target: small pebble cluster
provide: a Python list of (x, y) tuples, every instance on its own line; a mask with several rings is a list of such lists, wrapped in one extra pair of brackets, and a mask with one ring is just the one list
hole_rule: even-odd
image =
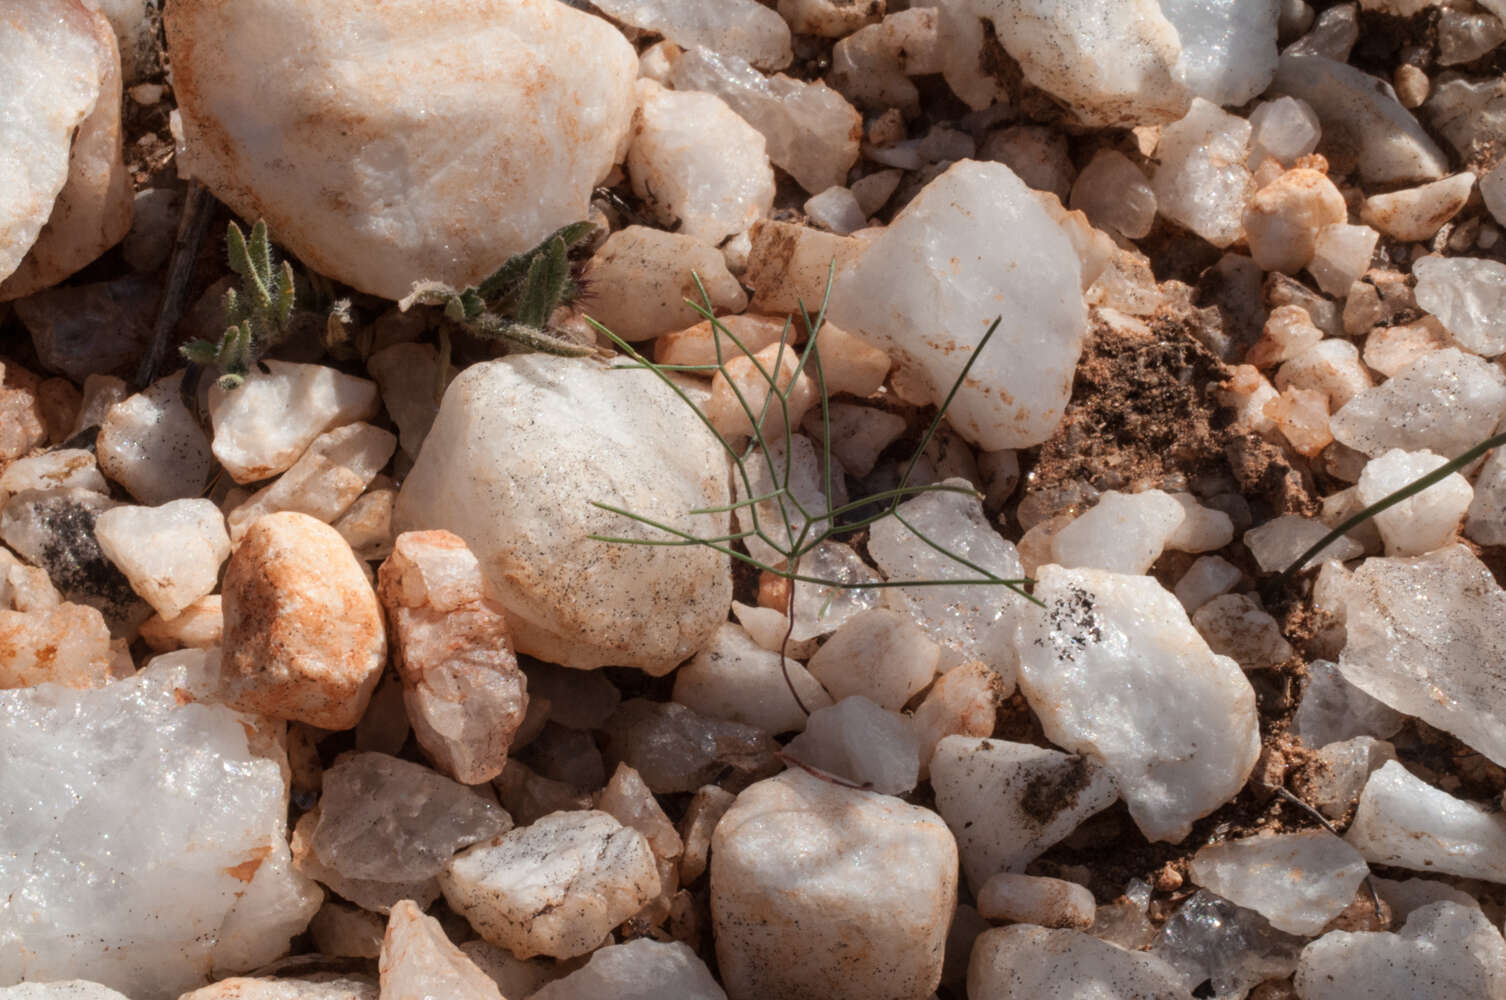
[[(0, 1000), (925, 1000), (1506, 998), (1506, 589), (1506, 452), (1497, 450), (1337, 537), (1289, 582), (1279, 575), (1337, 525), (1473, 447), (1506, 422), (1506, 3), (1501, 0), (581, 0), (0, 0), (0, 198)], [(173, 247), (189, 181), (247, 222), (264, 218), (287, 255), (348, 297), (345, 319), (286, 340), (235, 388), (172, 361), (135, 384), (170, 261), (196, 271), (173, 344), (223, 331), (220, 248), (184, 262)], [(421, 281), (470, 286), (566, 223), (592, 222), (577, 269), (584, 296), (549, 319), (597, 356), (521, 352), (443, 327), (437, 310), (396, 305)], [(589, 318), (675, 372), (662, 378), (590, 330)], [(855, 534), (841, 528), (877, 493), (894, 507)], [(1154, 462), (1133, 434), (1156, 418), (1170, 429)]]

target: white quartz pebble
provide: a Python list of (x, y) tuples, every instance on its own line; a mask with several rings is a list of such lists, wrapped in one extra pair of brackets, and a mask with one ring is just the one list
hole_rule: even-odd
[(1215, 597), (1232, 589), (1244, 575), (1240, 569), (1219, 556), (1203, 556), (1194, 562), (1176, 584), (1173, 593), (1190, 614)]
[(939, 983), (947, 929), (956, 905), (957, 845), (936, 814), (889, 796), (842, 787), (796, 769), (744, 789), (717, 826), (711, 849), (710, 893), (717, 954), (723, 984), (732, 1000), (777, 996), (818, 996), (835, 1000), (925, 1000)]
[(680, 941), (664, 942), (644, 937), (597, 949), (585, 965), (531, 993), (530, 1000), (631, 1000), (726, 1000), (726, 995), (704, 963), (690, 947)]
[(1438, 318), (1458, 346), (1487, 358), (1492, 358), (1506, 352), (1506, 266), (1497, 261), (1479, 258), (1426, 256), (1416, 261), (1412, 269), (1417, 281), (1415, 292), (1418, 305)]
[(1182, 506), (1185, 516), (1183, 521), (1172, 533), (1166, 541), (1166, 548), (1191, 553), (1201, 553), (1220, 549), (1232, 542), (1235, 533), (1232, 519), (1223, 511), (1202, 505), (1189, 493), (1174, 493), (1170, 496)]
[(1001, 872), (990, 877), (977, 892), (978, 911), (985, 919), (1010, 921), (1054, 928), (1085, 928), (1091, 926), (1096, 913), (1093, 894), (1081, 885), (1060, 879)]
[(1293, 167), (1297, 159), (1310, 153), (1316, 148), (1321, 132), (1318, 117), (1306, 103), (1294, 97), (1283, 96), (1257, 105), (1249, 117), (1252, 130), (1248, 163), (1251, 168), (1256, 168), (1268, 158), (1274, 158), (1284, 167)]
[(1078, 176), (1071, 190), (1069, 206), (1074, 211), (1083, 211), (1095, 226), (1113, 230), (1130, 239), (1139, 239), (1148, 234), (1153, 224), (1157, 208), (1156, 195), (1143, 171), (1123, 153), (1107, 148), (1098, 151)]
[(1332, 415), (1331, 425), (1336, 440), (1374, 457), (1390, 449), (1428, 450), (1452, 459), (1485, 437), (1506, 412), (1506, 374), (1479, 357), (1449, 347), (1423, 355), (1387, 381), (1358, 395)]
[(917, 736), (907, 717), (884, 709), (865, 697), (854, 695), (812, 712), (801, 734), (786, 745), (785, 752), (794, 760), (885, 794), (901, 795), (913, 790), (918, 779), (920, 761)]
[(205, 499), (176, 500), (158, 507), (119, 506), (102, 512), (95, 523), (95, 536), (106, 556), (125, 574), (133, 589), (165, 618), (173, 618), (191, 604), (212, 592), (217, 587), (220, 567), (231, 551), (223, 517), (212, 501)]
[(1496, 449), (1480, 469), (1473, 487), (1473, 498), (1466, 518), (1465, 533), (1470, 539), (1483, 545), (1506, 545), (1506, 451)]
[[(1471, 505), (1473, 490), (1460, 473), (1454, 472), (1439, 482), (1375, 515), (1374, 520), (1386, 545), (1386, 554), (1400, 556), (1421, 555), (1441, 547), (1454, 538), (1461, 520)], [(1368, 507), (1447, 463), (1445, 458), (1428, 451), (1407, 451), (1392, 449), (1370, 460), (1365, 466), (1356, 486), (1358, 503)]]
[(1177, 969), (1153, 955), (1123, 949), (1076, 930), (1046, 928), (1024, 924), (984, 931), (974, 944), (968, 970), (967, 987), (969, 997), (992, 1000), (1075, 1000), (1142, 997), (1160, 1000), (1190, 1000), (1192, 994), (1185, 988), (1183, 976)]
[(424, 914), (413, 900), (403, 900), (392, 908), (383, 941), (379, 961), (381, 1000), (406, 1000), (411, 997), (445, 997), (451, 1000), (503, 1000), (496, 983), (463, 952), (452, 943), (437, 920)]
[(1346, 838), (1371, 863), (1506, 883), (1506, 816), (1453, 796), (1417, 778), (1396, 761), (1390, 761), (1369, 776)]
[(1213, 653), (1192, 626), (1180, 604), (1153, 579), (1094, 570), (1074, 570), (1048, 565), (1039, 570), (1035, 594), (1045, 608), (1027, 608), (1018, 635), (1021, 688), (1054, 744), (1098, 757), (1115, 777), (1134, 820), (1149, 840), (1180, 841), (1195, 821), (1232, 798), (1244, 784), (1260, 751), (1254, 691), (1235, 661)]
[(1297, 935), (1314, 935), (1353, 901), (1355, 893), (1369, 869), (1358, 852), (1338, 837), (1320, 829), (1287, 834), (1262, 835), (1212, 844), (1199, 850), (1190, 865), (1193, 881), (1237, 904), (1260, 912), (1275, 928)]
[(1251, 192), (1252, 178), (1245, 161), (1251, 130), (1248, 122), (1196, 97), (1185, 117), (1164, 127), (1155, 153), (1159, 164), (1152, 179), (1159, 213), (1219, 247), (1230, 246), (1242, 233), (1242, 213)]
[(705, 716), (753, 725), (771, 734), (802, 730), (807, 722), (806, 712), (832, 704), (831, 698), (801, 664), (757, 645), (741, 626), (728, 622), (720, 626), (702, 650), (676, 672), (672, 698)]
[(888, 710), (899, 710), (914, 695), (925, 688), (935, 675), (940, 649), (910, 616), (888, 608), (875, 608), (860, 613), (844, 622), (806, 664), (811, 674), (836, 700), (859, 694)]
[(199, 495), (214, 463), (209, 440), (196, 418), (182, 402), (180, 390), (182, 371), (158, 380), (142, 392), (130, 396), (109, 408), (101, 424), (96, 450), (101, 470), (143, 504), (156, 504)]
[(1145, 574), (1186, 519), (1186, 513), (1181, 503), (1162, 490), (1147, 490), (1133, 495), (1110, 490), (1104, 493), (1094, 507), (1074, 520), (1055, 535), (1053, 542), (1054, 562), (1069, 568), (1090, 568), (1128, 574)]
[(1474, 173), (1465, 172), (1420, 186), (1371, 196), (1361, 205), (1360, 216), (1363, 221), (1393, 239), (1404, 241), (1424, 241), (1430, 239), (1464, 207), (1475, 184)]
[(1318, 233), (1312, 256), (1307, 265), (1308, 270), (1324, 293), (1337, 298), (1346, 297), (1352, 285), (1369, 269), (1380, 234), (1370, 227), (1340, 222), (1323, 226)]
[(1308, 266), (1314, 256), (1318, 235), (1325, 226), (1347, 222), (1347, 204), (1336, 186), (1322, 171), (1300, 166), (1287, 171), (1254, 192), (1244, 209), (1242, 222), (1252, 257), (1263, 270), (1293, 274)]
[(1004, 697), (1003, 686), (1000, 677), (981, 662), (971, 662), (951, 669), (937, 679), (911, 717), (911, 723), (919, 740), (922, 778), (928, 773), (930, 762), (940, 741), (949, 736), (986, 736), (992, 733), (997, 716), (997, 710)]
[(597, 7), (608, 16), (631, 26), (660, 34), (686, 49), (701, 47), (715, 53), (734, 56), (764, 70), (783, 69), (792, 60), (790, 30), (778, 14), (753, 0), (691, 0), (687, 3), (668, 0), (603, 0)]
[(257, 518), (279, 511), (298, 511), (330, 524), (336, 521), (361, 495), (373, 478), (387, 463), (397, 446), (397, 438), (387, 430), (359, 421), (326, 432), (314, 440), (300, 458), (273, 483), (256, 492), (246, 502), (230, 510), (227, 519), (232, 539), (237, 541)]
[[(587, 314), (623, 340), (634, 342), (678, 331), (695, 324), (701, 316), (686, 300), (717, 312), (740, 312), (747, 304), (747, 295), (727, 267), (723, 256), (712, 244), (688, 235), (665, 232), (645, 226), (628, 226), (611, 234), (588, 262), (584, 275), (585, 294), (582, 304)], [(703, 364), (716, 363), (715, 351), (694, 360), (655, 356), (659, 363)], [(743, 342), (751, 351), (779, 340), (778, 328), (765, 343)], [(744, 334), (737, 317), (729, 317), (728, 325), (740, 341)], [(724, 338), (724, 358), (733, 356), (729, 338)], [(700, 294), (703, 287), (710, 306)]]
[[(1262, 572), (1274, 573), (1283, 571), (1309, 548), (1323, 538), (1330, 531), (1323, 522), (1298, 515), (1283, 514), (1246, 532), (1242, 541), (1255, 558)], [(1311, 566), (1326, 560), (1347, 560), (1363, 554), (1364, 550), (1360, 543), (1346, 535), (1334, 540), (1310, 558), (1304, 565)]]
[(1406, 721), (1402, 715), (1349, 682), (1334, 662), (1318, 659), (1308, 665), (1306, 684), (1291, 728), (1306, 746), (1315, 749), (1365, 735), (1384, 738), (1394, 735)]
[(1424, 998), (1494, 998), (1506, 995), (1506, 943), (1495, 926), (1476, 909), (1449, 902), (1438, 902), (1414, 910), (1398, 933), (1333, 931), (1312, 943), (1302, 953), (1294, 982), (1300, 1000), (1420, 1000)]
[(1263, 608), (1258, 600), (1248, 594), (1225, 594), (1209, 600), (1192, 613), (1191, 620), (1199, 633), (1214, 652), (1232, 658), (1245, 670), (1274, 667), (1292, 656), (1293, 649), (1284, 637), (1276, 619)]

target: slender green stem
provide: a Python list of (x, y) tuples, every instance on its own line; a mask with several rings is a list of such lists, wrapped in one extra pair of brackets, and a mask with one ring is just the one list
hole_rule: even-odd
[(1283, 571), (1276, 582), (1283, 588), (1314, 557), (1332, 543), (1380, 513), (1419, 493), (1481, 457), (1489, 451), (1506, 443), (1506, 432), (1486, 439), (1454, 459), (1397, 490), (1346, 519), (1306, 550)]

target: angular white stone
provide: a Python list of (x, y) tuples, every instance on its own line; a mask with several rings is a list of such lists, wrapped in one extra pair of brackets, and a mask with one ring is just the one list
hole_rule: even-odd
[(1186, 116), (1164, 127), (1155, 151), (1159, 164), (1152, 179), (1159, 213), (1221, 248), (1232, 244), (1242, 233), (1241, 216), (1253, 184), (1245, 162), (1251, 130), (1249, 123), (1200, 98), (1194, 98)]
[(1185, 899), (1168, 918), (1152, 941), (1151, 954), (1173, 966), (1182, 975), (1185, 989), (1194, 990), (1207, 979), (1213, 996), (1238, 997), (1263, 980), (1289, 976), (1296, 965), (1301, 940), (1273, 929), (1261, 915), (1204, 890), (1198, 890)]
[(1334, 662), (1318, 660), (1308, 664), (1308, 678), (1291, 729), (1309, 747), (1315, 749), (1361, 736), (1388, 738), (1400, 729), (1405, 720), (1402, 715), (1349, 682)]
[[(0, 749), (7, 764), (0, 788), (0, 897), (0, 984), (83, 975), (142, 1000), (173, 997), (216, 976), (258, 966), (280, 956), (318, 907), (320, 891), (290, 869), (285, 825), (289, 791), (277, 726), (211, 702), (200, 653), (159, 659), (140, 673), (95, 691), (73, 691), (53, 685), (0, 693)], [(80, 872), (109, 891), (80, 892)]]
[(1317, 753), (1318, 766), (1310, 769), (1303, 798), (1331, 819), (1343, 819), (1355, 807), (1371, 774), (1388, 762), (1397, 759), (1393, 744), (1368, 736), (1357, 736), (1352, 739), (1323, 746)]
[(1311, 259), (1306, 267), (1324, 293), (1336, 297), (1347, 297), (1350, 288), (1369, 268), (1380, 234), (1368, 226), (1334, 223), (1319, 230)]
[(1240, 569), (1219, 556), (1204, 556), (1195, 561), (1175, 586), (1173, 593), (1190, 614), (1212, 599), (1232, 589), (1244, 575)]
[(645, 78), (637, 84), (639, 107), (634, 119), (626, 166), (634, 191), (662, 223), (713, 245), (744, 231), (771, 210), (774, 193), (774, 180), (764, 137), (714, 94), (692, 91), (673, 91)]
[(477, 844), (458, 855), (440, 877), (446, 900), (489, 942), (525, 959), (539, 954), (564, 959), (591, 952), (602, 943), (610, 931), (660, 893), (660, 880), (649, 845), (642, 834), (601, 811), (582, 810), (554, 813), (487, 843)]
[(948, 736), (941, 740), (930, 760), (930, 773), (939, 812), (957, 837), (964, 872), (975, 891), (999, 871), (1019, 871), (1053, 845), (1070, 835), (1082, 821), (1113, 804), (1119, 798), (1110, 773), (1093, 759), (1026, 744), (965, 736)]
[(59, 980), (50, 982), (27, 982), (8, 987), (0, 988), (0, 997), (4, 1000), (130, 1000), (122, 994), (103, 985), (82, 980)]
[(1374, 772), (1367, 781), (1346, 839), (1372, 863), (1506, 883), (1506, 816), (1457, 798), (1417, 778), (1394, 760)]
[(753, 725), (771, 734), (802, 730), (806, 723), (806, 715), (789, 689), (791, 684), (808, 712), (831, 704), (831, 699), (799, 662), (786, 658), (781, 665), (780, 653), (760, 648), (740, 626), (729, 622), (721, 625), (698, 654), (676, 672), (672, 698), (705, 716)]
[[(1254, 557), (1263, 573), (1282, 572), (1309, 548), (1323, 538), (1330, 530), (1323, 522), (1298, 515), (1283, 514), (1246, 532), (1241, 540)], [(1363, 545), (1346, 535), (1331, 542), (1306, 562), (1306, 567), (1328, 560), (1344, 561), (1364, 554)]]
[(845, 235), (866, 227), (867, 219), (853, 193), (845, 187), (833, 186), (806, 200), (802, 208), (811, 221), (833, 232)]
[(212, 501), (205, 499), (175, 500), (158, 507), (117, 506), (100, 514), (95, 524), (95, 535), (104, 554), (125, 574), (133, 589), (165, 618), (174, 618), (192, 603), (211, 593), (217, 587), (220, 567), (231, 551), (223, 516)]
[(1260, 751), (1254, 691), (1235, 662), (1212, 652), (1194, 630), (1180, 604), (1153, 579), (1089, 570), (1070, 570), (1048, 565), (1040, 570), (1035, 593), (1046, 609), (1028, 608), (1019, 629), (1020, 685), (1050, 740), (1066, 749), (1097, 755), (1113, 774), (1136, 822), (1148, 839), (1178, 841), (1189, 833), (1192, 822), (1232, 798), (1244, 784)]
[(861, 117), (843, 97), (820, 81), (806, 83), (781, 74), (766, 78), (741, 57), (693, 47), (682, 54), (674, 64), (669, 80), (676, 89), (705, 91), (716, 95), (765, 137), (769, 159), (796, 179), (812, 195), (845, 183), (848, 171), (857, 160), (861, 131)]
[(1103, 494), (1096, 505), (1056, 533), (1052, 541), (1053, 560), (1063, 567), (1098, 569), (1127, 574), (1145, 574), (1186, 519), (1186, 513), (1181, 503), (1162, 490), (1148, 490), (1130, 495), (1111, 490)]
[[(943, 400), (995, 316), (1003, 320), (948, 410), (948, 421), (968, 440), (988, 450), (1029, 446), (1047, 439), (1061, 419), (1086, 331), (1086, 316), (1080, 291), (1080, 265), (1068, 239), (1022, 182), (1003, 164), (961, 161), (925, 187), (850, 266), (840, 269), (828, 313), (837, 324), (887, 352), (933, 403)], [(1019, 233), (1019, 242), (996, 240), (999, 231)]]
[(786, 745), (785, 752), (795, 760), (885, 794), (902, 795), (914, 789), (918, 779), (920, 761), (917, 736), (907, 717), (884, 709), (863, 696), (855, 695), (843, 699), (834, 705), (813, 710), (800, 735)]
[(1083, 1000), (1103, 998), (1153, 997), (1159, 1000), (1190, 1000), (1191, 994), (1184, 986), (1182, 974), (1163, 960), (1148, 954), (1126, 950), (1079, 931), (1022, 924), (985, 931), (975, 941), (966, 978), (969, 998), (1031, 998), (1035, 1000)]
[(914, 7), (886, 15), (880, 23), (861, 28), (837, 42), (832, 51), (832, 67), (827, 76), (830, 83), (855, 104), (867, 110), (896, 108), (910, 115), (919, 109), (919, 91), (909, 78), (941, 70), (937, 12), (928, 8)]
[(294, 869), (302, 875), (316, 880), (338, 895), (368, 912), (385, 915), (402, 900), (413, 900), (421, 907), (426, 907), (440, 896), (438, 880), (435, 876), (413, 881), (395, 881), (383, 879), (349, 879), (319, 857), (312, 847), (313, 836), (321, 818), (320, 809), (316, 806), (298, 818), (291, 839), (291, 846)]
[(1497, 709), (1506, 687), (1506, 596), (1484, 564), (1462, 545), (1452, 545), (1417, 558), (1368, 558), (1341, 588), (1348, 639), (1339, 663), (1345, 679), (1392, 707), (1452, 733), (1497, 763), (1506, 763), (1506, 722)]
[(141, 624), (140, 636), (155, 652), (168, 652), (183, 648), (195, 648), (204, 649), (221, 644), (223, 631), (223, 613), (221, 595), (209, 595), (191, 604), (171, 620), (156, 615)]
[(273, 483), (256, 492), (244, 503), (230, 511), (227, 519), (231, 537), (237, 541), (257, 518), (278, 511), (297, 511), (331, 524), (350, 507), (391, 457), (397, 446), (397, 438), (386, 430), (358, 421), (326, 432), (317, 437), (299, 459)]
[[(747, 304), (747, 295), (727, 268), (723, 255), (712, 245), (691, 236), (669, 233), (643, 226), (629, 226), (611, 234), (588, 262), (584, 276), (586, 289), (583, 305), (587, 313), (616, 335), (627, 341), (638, 341), (680, 330), (695, 323), (701, 315), (684, 300), (706, 306), (695, 280), (698, 276), (714, 312), (740, 312)], [(660, 363), (715, 363), (714, 352), (709, 359), (676, 361), (655, 356)], [(777, 329), (770, 343), (779, 340)], [(741, 338), (741, 327), (732, 329)]]
[(730, 997), (740, 1000), (771, 996), (818, 996), (841, 1000), (924, 1000), (939, 983), (947, 928), (956, 904), (957, 846), (937, 815), (892, 797), (841, 787), (797, 769), (746, 788), (717, 826), (711, 850), (711, 905), (721, 976)]
[(1506, 351), (1506, 266), (1496, 261), (1466, 257), (1445, 258), (1431, 255), (1415, 261), (1412, 271), (1417, 280), (1415, 292), (1418, 305), (1438, 318), (1459, 346), (1490, 359)]
[(458, 4), (436, 9), (422, 0), (379, 4), (262, 0), (230, 6), (198, 2), (173, 4), (165, 23), (186, 144), (180, 163), (245, 219), (266, 218), (276, 239), (316, 271), (391, 300), (405, 296), (415, 280), (440, 280), (459, 288), (474, 283), (561, 226), (586, 217), (591, 192), (620, 158), (634, 107), (635, 54), (618, 31), (601, 19), (547, 0)]
[[(863, 478), (871, 472), (880, 454), (902, 434), (907, 426), (904, 417), (876, 408), (835, 401), (828, 403), (826, 421), (830, 427), (832, 453), (852, 477)], [(819, 444), (824, 430), (819, 409), (814, 409), (808, 413), (802, 428)]]
[(812, 639), (834, 631), (850, 618), (880, 605), (882, 591), (864, 585), (880, 581), (880, 577), (847, 545), (840, 542), (826, 541), (800, 556), (797, 566), (800, 575), (827, 582), (819, 583), (803, 580), (795, 582), (791, 602), (793, 619), (791, 638), (797, 640)]
[(1374, 184), (1428, 181), (1442, 178), (1448, 167), (1447, 158), (1414, 118), (1397, 100), (1391, 85), (1344, 63), (1320, 55), (1290, 54), (1282, 55), (1271, 91), (1301, 99), (1311, 107), (1322, 123), (1325, 149), (1356, 165), (1363, 180)]
[(182, 371), (158, 380), (141, 393), (135, 394), (110, 407), (100, 426), (96, 449), (101, 470), (143, 504), (156, 504), (199, 495), (214, 463), (209, 441), (197, 419), (182, 402), (180, 388)]
[(1331, 426), (1336, 440), (1374, 457), (1393, 447), (1411, 451), (1428, 450), (1452, 458), (1485, 437), (1485, 428), (1493, 428), (1506, 412), (1506, 377), (1499, 368), (1476, 356), (1450, 347), (1427, 353), (1382, 384), (1359, 395), (1332, 416)]
[[(733, 472), (734, 490), (739, 501), (768, 496), (772, 498), (742, 506), (734, 513), (739, 531), (759, 532), (742, 540), (752, 557), (773, 566), (789, 557), (804, 532), (807, 541), (831, 529), (831, 520), (823, 515), (847, 501), (841, 475), (826, 475), (825, 456), (804, 434), (763, 435), (763, 445), (743, 460), (741, 469)], [(832, 580), (832, 576), (803, 571), (803, 575)], [(771, 496), (783, 489), (792, 499)], [(829, 484), (834, 496), (824, 495)]]
[(379, 408), (376, 383), (348, 376), (326, 366), (287, 363), (273, 360), (266, 363), (271, 373), (252, 372), (241, 387), (227, 391), (216, 385), (210, 389), (209, 411), (214, 431), (213, 454), (239, 484), (270, 477), (291, 467), (315, 439), (326, 430), (373, 417)]
[(1248, 162), (1251, 168), (1257, 168), (1269, 157), (1274, 158), (1284, 167), (1292, 167), (1298, 158), (1313, 152), (1319, 140), (1321, 132), (1318, 116), (1305, 102), (1293, 97), (1279, 97), (1274, 100), (1262, 102), (1251, 112), (1249, 119), (1252, 129)]
[(1220, 549), (1229, 544), (1234, 538), (1233, 520), (1223, 511), (1201, 505), (1190, 493), (1172, 493), (1171, 497), (1180, 504), (1185, 514), (1185, 519), (1166, 541), (1167, 548), (1190, 553), (1200, 553)]
[(1189, 92), (1220, 106), (1243, 105), (1266, 89), (1277, 68), (1277, 24), (1280, 5), (1277, 0), (1160, 0), (1161, 12), (1177, 31), (1182, 51), (1173, 68), (1174, 76)]
[(109, 485), (99, 471), (94, 454), (84, 449), (59, 449), (11, 461), (0, 475), (0, 508), (11, 495), (28, 489), (86, 489), (105, 494), (109, 493)]
[(1493, 451), (1480, 470), (1475, 480), (1473, 497), (1466, 520), (1465, 533), (1470, 539), (1484, 545), (1506, 545), (1506, 451), (1499, 450)]
[(1273, 667), (1290, 657), (1294, 651), (1282, 634), (1279, 624), (1261, 605), (1257, 599), (1245, 594), (1226, 594), (1207, 601), (1192, 614), (1192, 623), (1213, 651), (1233, 659), (1245, 670)]
[(583, 967), (529, 995), (531, 1000), (598, 1000), (607, 996), (617, 1000), (659, 1000), (672, 997), (676, 1000), (726, 1000), (726, 995), (704, 963), (691, 948), (681, 942), (662, 942), (647, 938), (637, 938), (619, 945), (611, 945), (598, 949)]
[[(1421, 555), (1442, 547), (1455, 537), (1460, 522), (1470, 506), (1474, 492), (1460, 473), (1455, 472), (1420, 492), (1375, 515), (1374, 521), (1386, 545), (1386, 554), (1398, 556)], [(1366, 463), (1356, 486), (1357, 501), (1362, 506), (1369, 506), (1447, 463), (1445, 458), (1428, 451), (1406, 451), (1392, 449)]]
[(1315, 934), (1350, 904), (1368, 868), (1360, 854), (1340, 838), (1321, 829), (1288, 834), (1264, 835), (1213, 844), (1201, 849), (1191, 861), (1192, 881), (1235, 903), (1261, 913), (1277, 929), (1304, 936)]
[(807, 662), (810, 673), (834, 698), (840, 700), (853, 695), (861, 695), (886, 709), (897, 711), (930, 683), (935, 673), (941, 650), (909, 615), (887, 608), (875, 608), (860, 613), (844, 622)]
[(1079, 174), (1071, 190), (1069, 206), (1074, 211), (1083, 211), (1095, 226), (1114, 230), (1131, 239), (1138, 239), (1148, 235), (1153, 225), (1157, 207), (1156, 195), (1143, 171), (1130, 159), (1116, 150), (1106, 148), (1099, 150)]
[(412, 998), (445, 997), (454, 1000), (503, 1000), (495, 982), (449, 940), (438, 921), (425, 915), (413, 901), (405, 899), (392, 908), (380, 954), (381, 1000), (408, 1000)]
[(1416, 187), (1371, 196), (1361, 205), (1360, 216), (1363, 221), (1397, 241), (1424, 241), (1430, 239), (1464, 207), (1474, 186), (1475, 174), (1466, 172)]
[(1410, 915), (1399, 933), (1332, 931), (1304, 949), (1295, 979), (1296, 994), (1304, 1000), (1415, 1000), (1422, 997), (1495, 998), (1506, 995), (1506, 943), (1497, 929), (1477, 910), (1447, 901), (1421, 907)]
[(996, 721), (998, 707), (1004, 698), (1003, 684), (999, 676), (980, 662), (971, 662), (951, 669), (938, 678), (910, 718), (920, 743), (921, 776), (926, 777), (930, 761), (941, 740), (951, 735), (986, 736), (992, 733)]
[(444, 527), (464, 539), (477, 557), (509, 619), (518, 651), (567, 666), (631, 665), (662, 675), (702, 647), (725, 617), (732, 596), (729, 559), (708, 549), (625, 546), (588, 540), (588, 534), (656, 539), (661, 533), (590, 505), (599, 501), (694, 532), (726, 534), (727, 516), (688, 516), (686, 511), (729, 503), (725, 458), (721, 446), (677, 397), (649, 372), (612, 371), (595, 362), (533, 354), (470, 366), (452, 383), (420, 457), (404, 482), (393, 517), (398, 531)]
[(1086, 928), (1093, 924), (1095, 913), (1094, 897), (1088, 889), (1071, 881), (1005, 872), (1000, 872), (989, 878), (977, 894), (979, 914), (990, 920), (1019, 922), (1054, 928)]
[(1345, 223), (1348, 216), (1345, 200), (1335, 184), (1321, 171), (1304, 166), (1284, 172), (1255, 191), (1245, 207), (1242, 222), (1252, 258), (1264, 270), (1293, 274), (1308, 266), (1314, 256), (1318, 235), (1326, 226)]
[(764, 70), (782, 69), (792, 61), (790, 29), (778, 14), (753, 0), (692, 0), (685, 2), (670, 0), (604, 0), (595, 6), (610, 17), (634, 27), (657, 33), (688, 50), (700, 47), (714, 53), (736, 57)]

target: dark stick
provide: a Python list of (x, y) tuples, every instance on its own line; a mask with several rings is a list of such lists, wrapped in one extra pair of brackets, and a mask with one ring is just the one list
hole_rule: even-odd
[(166, 281), (159, 303), (150, 342), (136, 374), (135, 387), (139, 392), (152, 383), (163, 365), (172, 333), (184, 311), (187, 288), (200, 247), (206, 235), (213, 212), (213, 199), (200, 182), (189, 180), (178, 229), (169, 263)]

